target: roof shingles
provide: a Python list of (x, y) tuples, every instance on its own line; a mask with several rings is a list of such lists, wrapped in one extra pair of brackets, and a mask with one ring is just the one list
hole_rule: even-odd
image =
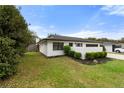
[(98, 43), (98, 41), (85, 39), (74, 37), (65, 36), (57, 35), (50, 35), (46, 38), (45, 38), (41, 40), (55, 40), (66, 41), (70, 41), (83, 42), (91, 42)]

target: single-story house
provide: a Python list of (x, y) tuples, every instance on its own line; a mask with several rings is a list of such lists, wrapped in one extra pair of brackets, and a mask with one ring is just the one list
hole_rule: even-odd
[(102, 47), (100, 42), (92, 40), (88, 40), (80, 38), (72, 37), (57, 35), (49, 35), (48, 37), (43, 39), (39, 41), (39, 51), (46, 56), (49, 57), (64, 55), (63, 47), (66, 45), (68, 45), (72, 48), (71, 49), (77, 52), (80, 52), (82, 55), (82, 57), (80, 58), (85, 59), (85, 56), (86, 52), (99, 52), (103, 51), (103, 47)]

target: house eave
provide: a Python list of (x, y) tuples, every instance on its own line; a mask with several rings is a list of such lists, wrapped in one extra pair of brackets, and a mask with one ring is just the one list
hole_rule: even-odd
[(66, 41), (79, 42), (83, 42), (96, 43), (103, 43), (98, 41), (94, 41), (82, 40), (69, 40), (57, 39), (51, 38), (53, 39), (49, 38), (51, 39), (47, 38), (44, 38), (46, 39), (43, 39), (39, 42), (45, 41), (49, 41), (47, 40), (52, 41)]

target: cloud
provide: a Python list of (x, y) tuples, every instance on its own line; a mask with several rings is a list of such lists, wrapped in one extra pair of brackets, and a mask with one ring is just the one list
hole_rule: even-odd
[[(101, 9), (98, 9), (94, 14), (94, 15), (89, 18), (86, 23), (84, 27), (86, 29), (91, 27), (92, 23), (94, 23), (100, 20), (99, 19), (101, 13)], [(97, 25), (98, 25), (98, 24), (97, 23)]]
[(101, 10), (106, 11), (107, 14), (109, 15), (113, 15), (124, 16), (124, 6), (120, 5), (121, 6), (117, 5), (112, 5), (114, 6), (103, 6), (101, 9)]
[(103, 31), (96, 31), (84, 30), (79, 31), (81, 32), (72, 33), (74, 34), (69, 34), (69, 36), (80, 37), (85, 37), (83, 38), (90, 37), (95, 37)]
[(56, 27), (54, 25), (50, 25), (49, 28), (54, 29)]
[(76, 37), (85, 38), (92, 37), (99, 38), (103, 38), (116, 39), (122, 39), (120, 38), (124, 37), (124, 30), (122, 30), (114, 32), (115, 31), (111, 32), (104, 31), (98, 30), (81, 30), (81, 31), (74, 33), (66, 35), (69, 36)]
[[(101, 38), (118, 39), (122, 39), (120, 38), (124, 37), (124, 30), (122, 29), (123, 30), (113, 31), (114, 32), (110, 31), (112, 32), (100, 30), (87, 30), (83, 29), (80, 31), (78, 31), (74, 33), (68, 34), (64, 33), (66, 34), (63, 34), (63, 35), (75, 37), (86, 38), (90, 37)], [(55, 26), (51, 25), (47, 27), (46, 28), (43, 24), (43, 26), (35, 25), (33, 26), (29, 26), (29, 28), (30, 30), (35, 32), (40, 38), (44, 38), (50, 33), (55, 33), (58, 31), (55, 30)]]
[(52, 33), (56, 32), (55, 27), (56, 26), (51, 25), (47, 27), (44, 25), (33, 25), (29, 26), (29, 29), (34, 32), (40, 37), (43, 38), (47, 36), (49, 34), (47, 33)]

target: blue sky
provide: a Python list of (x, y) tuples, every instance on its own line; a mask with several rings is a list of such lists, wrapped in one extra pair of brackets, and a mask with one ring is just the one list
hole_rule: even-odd
[(23, 8), (20, 10), (26, 21), (31, 24), (28, 28), (35, 32), (40, 38), (44, 38), (45, 37), (49, 34), (54, 34), (54, 33), (62, 35), (77, 37), (86, 38), (91, 37), (102, 38), (119, 39), (122, 37), (124, 37), (124, 6), (93, 6), (95, 5), (88, 6), (84, 5), (80, 6), (76, 5), (77, 6), (44, 6), (46, 5), (42, 6), (34, 5), (36, 6), (20, 6)]

